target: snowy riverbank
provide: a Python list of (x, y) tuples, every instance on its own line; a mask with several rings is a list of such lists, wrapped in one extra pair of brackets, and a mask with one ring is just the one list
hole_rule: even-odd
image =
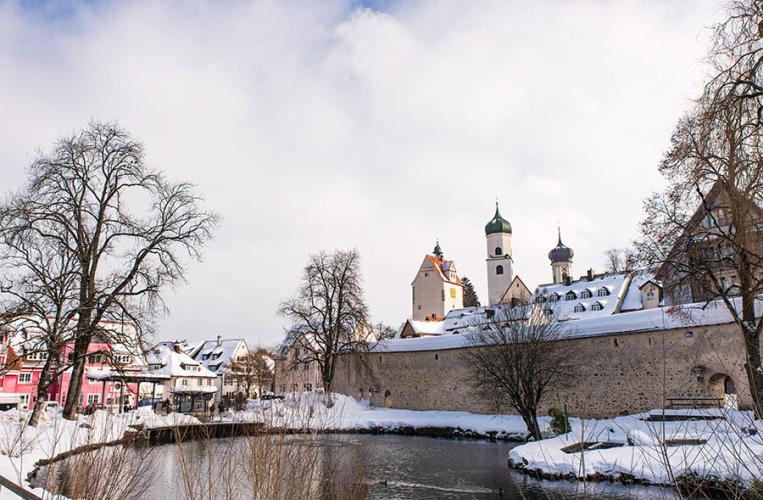
[(717, 409), (697, 410), (655, 410), (646, 413), (601, 420), (571, 420), (572, 432), (550, 439), (523, 444), (511, 450), (509, 457), (514, 466), (547, 477), (624, 479), (654, 484), (673, 485), (681, 478), (696, 476), (703, 478), (737, 481), (747, 484), (761, 480), (763, 464), (763, 423), (753, 420), (752, 413)]
[[(260, 421), (271, 427), (304, 430), (327, 431), (370, 431), (389, 432), (404, 431), (408, 429), (433, 429), (454, 430), (453, 436), (480, 437), (510, 440), (525, 440), (528, 435), (525, 424), (518, 415), (489, 415), (458, 411), (421, 411), (396, 409), (370, 406), (367, 401), (358, 401), (354, 398), (338, 394), (333, 396), (335, 405), (328, 409), (323, 402), (323, 394), (308, 393), (288, 397), (284, 400), (260, 401), (250, 400), (245, 412), (229, 412), (223, 415), (222, 421)], [(542, 428), (547, 426), (550, 419), (546, 417), (540, 419)]]
[[(0, 475), (41, 496), (45, 492), (39, 488), (31, 488), (26, 481), (27, 475), (34, 470), (35, 465), (39, 460), (49, 459), (68, 451), (86, 445), (114, 441), (122, 438), (132, 426), (140, 425), (146, 428), (198, 423), (198, 419), (186, 415), (176, 414), (165, 416), (156, 415), (149, 408), (118, 415), (113, 415), (101, 410), (90, 416), (80, 416), (75, 422), (63, 419), (60, 410), (50, 410), (43, 413), (37, 427), (27, 426), (30, 410), (12, 410), (0, 412)], [(6, 490), (0, 492), (0, 498), (16, 498)]]

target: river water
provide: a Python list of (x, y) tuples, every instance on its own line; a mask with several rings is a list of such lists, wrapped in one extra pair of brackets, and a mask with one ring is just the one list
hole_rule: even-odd
[[(368, 496), (374, 499), (449, 499), (504, 498), (508, 499), (573, 498), (587, 497), (616, 499), (637, 498), (660, 498), (673, 497), (669, 490), (604, 483), (585, 484), (572, 481), (540, 481), (507, 468), (508, 451), (517, 443), (496, 442), (389, 435), (346, 434), (318, 436), (317, 440), (303, 436), (291, 436), (290, 445), (301, 445), (306, 439), (319, 448), (318, 454), (326, 461), (364, 462), (364, 479)], [(157, 480), (144, 497), (163, 500), (182, 497), (183, 485), (178, 483), (179, 472), (178, 461), (204, 463), (210, 450), (207, 442), (186, 442), (179, 447), (170, 445), (154, 448), (153, 459), (157, 465)]]

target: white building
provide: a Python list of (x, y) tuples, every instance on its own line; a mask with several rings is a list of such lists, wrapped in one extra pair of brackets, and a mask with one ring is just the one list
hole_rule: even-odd
[(432, 253), (426, 255), (411, 285), (412, 289), (412, 318), (416, 321), (442, 321), (449, 311), (463, 307), (463, 286), (457, 272), (454, 262), (443, 258), (443, 254), (438, 242)]
[[(251, 354), (245, 340), (241, 338), (233, 339), (223, 339), (220, 335), (214, 340), (207, 340), (197, 344), (189, 354), (202, 366), (217, 376), (217, 385), (218, 389), (215, 395), (215, 401), (219, 402), (224, 398), (233, 398), (236, 394), (245, 392), (245, 388), (239, 382), (239, 378), (231, 375), (231, 366), (237, 362), (244, 363)], [(255, 394), (246, 394), (247, 397), (253, 397)]]
[(206, 412), (209, 408), (211, 399), (217, 391), (217, 375), (206, 368), (185, 353), (176, 342), (164, 342), (157, 345), (147, 356), (149, 373), (168, 375), (170, 379), (157, 388), (157, 397), (162, 397), (171, 401), (176, 411), (187, 413), (197, 413)]

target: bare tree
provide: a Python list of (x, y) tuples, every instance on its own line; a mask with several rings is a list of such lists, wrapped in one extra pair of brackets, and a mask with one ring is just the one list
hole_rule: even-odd
[(636, 265), (636, 257), (634, 251), (628, 248), (618, 248), (614, 247), (604, 251), (605, 261), (605, 272), (612, 273), (631, 271), (635, 269)]
[(663, 281), (668, 302), (674, 305), (700, 303), (704, 307), (712, 303), (720, 303), (726, 308), (737, 325), (745, 346), (747, 379), (756, 414), (763, 417), (763, 372), (760, 341), (763, 318), (755, 316), (755, 304), (763, 292), (763, 212), (760, 207), (763, 196), (763, 138), (761, 126), (760, 82), (762, 13), (759, 1), (731, 1), (728, 19), (716, 27), (709, 61), (717, 74), (707, 85), (689, 113), (679, 121), (671, 139), (671, 146), (660, 164), (660, 171), (668, 182), (667, 187), (647, 200), (638, 246), (640, 255), (646, 265), (657, 269), (657, 277)]
[(54, 249), (73, 261), (77, 275), (71, 375), (64, 411), (65, 418), (75, 419), (80, 398), (82, 379), (89, 346), (94, 339), (131, 345), (140, 343), (126, 337), (124, 328), (107, 326), (133, 323), (138, 338), (150, 328), (151, 320), (163, 306), (160, 293), (163, 288), (184, 279), (183, 255), (197, 259), (217, 222), (217, 216), (200, 208), (200, 200), (189, 183), (174, 184), (145, 166), (143, 146), (115, 124), (92, 122), (88, 128), (71, 137), (60, 139), (49, 154), (42, 154), (31, 164), (29, 183), (13, 202), (0, 210), (13, 226), (37, 237), (37, 244)]
[(468, 334), (467, 344), (470, 348), (466, 351), (471, 381), (481, 396), (487, 400), (493, 401), (497, 410), (512, 406), (522, 418), (533, 438), (542, 439), (537, 417), (539, 404), (544, 394), (555, 384), (561, 384), (570, 367), (570, 357), (569, 346), (560, 345), (561, 329), (558, 321), (531, 306), (511, 308), (495, 307), (489, 321), (476, 323), (472, 326), (473, 332)]
[(361, 281), (360, 256), (356, 249), (345, 251), (321, 252), (311, 256), (304, 270), (302, 282), (294, 298), (282, 303), (279, 310), (280, 314), (295, 324), (290, 334), (293, 338), (286, 341), (297, 348), (294, 363), (301, 364), (316, 362), (319, 368), (324, 389), (327, 396), (326, 406), (332, 406), (331, 389), (338, 357), (341, 353), (365, 349), (367, 345), (368, 317)]
[(377, 341), (393, 339), (396, 334), (396, 330), (390, 326), (381, 322), (379, 322), (371, 326), (371, 333), (373, 337)]
[(255, 388), (258, 389), (258, 393), (261, 397), (263, 391), (263, 387), (270, 387), (272, 381), (273, 375), (263, 356), (268, 353), (260, 348), (253, 352), (248, 352), (242, 359), (238, 359), (231, 364), (227, 376), (236, 381), (239, 387), (244, 387), (247, 397), (251, 397)]
[[(68, 365), (59, 361), (64, 345), (73, 338), (73, 321), (77, 313), (76, 297), (78, 278), (75, 259), (59, 245), (46, 245), (46, 239), (40, 233), (33, 231), (14, 215), (25, 210), (23, 200), (13, 197), (6, 206), (0, 208), (0, 314), (0, 329), (6, 333), (10, 349), (16, 346), (15, 357), (8, 353), (0, 369), (3, 373), (24, 363), (42, 364), (37, 386), (37, 397), (29, 421), (29, 426), (36, 426), (50, 387), (57, 377)], [(68, 240), (68, 235), (52, 224), (42, 223), (38, 229), (49, 235), (54, 234), (62, 240)]]

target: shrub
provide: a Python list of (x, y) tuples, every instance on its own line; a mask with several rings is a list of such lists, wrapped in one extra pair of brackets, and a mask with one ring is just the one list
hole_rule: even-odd
[(562, 434), (567, 433), (571, 431), (571, 429), (569, 421), (565, 415), (560, 409), (556, 408), (552, 408), (549, 410), (549, 414), (552, 418), (550, 424), (550, 428), (554, 434)]

